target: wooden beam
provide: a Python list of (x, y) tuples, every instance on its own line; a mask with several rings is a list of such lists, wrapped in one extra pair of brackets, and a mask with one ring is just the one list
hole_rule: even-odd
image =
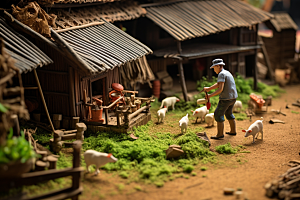
[[(175, 57), (179, 60), (178, 65), (178, 69), (180, 76), (180, 81), (182, 89), (183, 97), (184, 95), (184, 99), (187, 103), (188, 99), (186, 85), (185, 80), (183, 67), (182, 62), (182, 58), (180, 57)], [(180, 56), (182, 51), (181, 46), (181, 42), (179, 41), (177, 41), (177, 49)]]
[(258, 78), (257, 71), (258, 71), (257, 66), (257, 49), (255, 50), (254, 61), (253, 71), (254, 81), (254, 90), (257, 90), (257, 82)]
[(259, 38), (259, 39), (262, 43), (262, 52), (264, 56), (264, 60), (266, 64), (268, 69), (267, 74), (271, 81), (275, 80), (274, 79), (274, 74), (271, 64), (268, 54), (267, 50), (266, 49), (265, 45), (260, 35)]
[(75, 102), (76, 104), (75, 100), (75, 96), (74, 87), (75, 87), (74, 78), (73, 68), (71, 67), (69, 67), (69, 91), (70, 91), (69, 95), (70, 111), (70, 115), (73, 117), (78, 115), (76, 115)]
[(47, 106), (45, 100), (43, 93), (38, 77), (36, 70), (37, 69), (32, 70), (34, 71), (34, 75), (39, 89), (39, 92), (41, 96), (45, 111), (47, 115), (52, 131), (54, 132), (55, 130), (50, 117)]
[(65, 32), (67, 31), (79, 29), (86, 28), (92, 26), (101, 25), (105, 23), (106, 22), (91, 22), (93, 23), (85, 24), (80, 26), (76, 26), (64, 29), (56, 30), (54, 31), (57, 33)]

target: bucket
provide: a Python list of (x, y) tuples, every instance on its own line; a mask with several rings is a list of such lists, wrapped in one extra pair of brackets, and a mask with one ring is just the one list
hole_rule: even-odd
[(92, 116), (91, 122), (92, 121), (100, 121), (98, 122), (103, 121), (102, 116), (103, 109), (99, 109), (101, 110), (91, 110)]
[(152, 87), (152, 92), (155, 97), (159, 98), (160, 94), (160, 92), (161, 84), (159, 80), (154, 80), (153, 83), (153, 87), (152, 85), (153, 89)]

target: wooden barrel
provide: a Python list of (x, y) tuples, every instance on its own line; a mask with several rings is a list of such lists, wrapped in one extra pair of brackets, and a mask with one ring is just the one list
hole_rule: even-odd
[(159, 80), (154, 80), (153, 83), (152, 88), (152, 92), (155, 97), (159, 98), (160, 94), (160, 92), (161, 84)]

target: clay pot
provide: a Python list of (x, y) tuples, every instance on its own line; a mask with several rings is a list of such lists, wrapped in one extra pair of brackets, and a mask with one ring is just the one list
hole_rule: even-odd
[(21, 163), (20, 160), (16, 161), (12, 161), (6, 164), (0, 164), (0, 177), (20, 177), (23, 173), (27, 173), (28, 172), (34, 167), (35, 159), (33, 158), (29, 159), (24, 163)]

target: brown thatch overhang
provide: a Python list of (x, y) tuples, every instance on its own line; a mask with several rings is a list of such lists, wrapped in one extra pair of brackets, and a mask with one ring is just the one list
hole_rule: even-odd
[(297, 31), (298, 27), (296, 24), (289, 15), (288, 13), (280, 12), (271, 13), (274, 14), (274, 18), (270, 20), (270, 22), (276, 30), (276, 31), (281, 32), (282, 30), (289, 29), (293, 29)]
[(5, 50), (15, 61), (15, 67), (17, 67), (20, 71), (20, 73), (26, 73), (35, 69), (38, 67), (41, 67), (54, 62), (43, 52), (31, 42), (23, 36), (17, 32), (11, 27), (9, 26), (4, 18), (0, 17), (0, 37), (3, 38), (5, 46)]
[(104, 20), (103, 23), (99, 23), (98, 25), (82, 28), (78, 27), (78, 29), (56, 31), (59, 35), (86, 64), (84, 67), (92, 74), (98, 74), (106, 71), (111, 70), (118, 66), (121, 66), (127, 63), (138, 59), (153, 52), (152, 50), (142, 43), (112, 24)]
[(79, 7), (70, 7), (66, 9), (56, 9), (52, 8), (47, 11), (48, 14), (55, 14), (57, 17), (55, 23), (56, 27), (52, 27), (55, 29), (62, 29), (74, 26), (78, 26), (98, 21), (102, 18), (110, 22), (120, 21), (133, 20), (145, 15), (147, 11), (136, 3), (131, 1), (127, 1), (125, 2), (118, 2), (110, 3), (99, 5), (92, 5), (84, 7), (83, 6)]
[(204, 57), (220, 55), (229, 54), (247, 51), (258, 49), (262, 48), (261, 47), (260, 45), (244, 46), (240, 46), (223, 44), (205, 43), (200, 44), (196, 43), (198, 44), (192, 44), (182, 45), (182, 51), (180, 55), (179, 55), (176, 47), (170, 47), (154, 51), (153, 55), (157, 56), (158, 57), (165, 57), (163, 58), (170, 57), (179, 56), (185, 59), (194, 59)]
[(250, 27), (257, 24), (271, 19), (273, 15), (239, 0), (200, 0), (196, 1), (177, 1), (172, 3), (154, 4), (148, 4), (142, 5), (147, 11), (146, 17), (150, 19), (177, 40), (182, 41), (193, 38), (206, 36), (231, 29), (237, 27)]
[(72, 5), (84, 6), (86, 4), (101, 4), (120, 1), (122, 0), (39, 0), (39, 4), (51, 7), (59, 7), (63, 5)]

